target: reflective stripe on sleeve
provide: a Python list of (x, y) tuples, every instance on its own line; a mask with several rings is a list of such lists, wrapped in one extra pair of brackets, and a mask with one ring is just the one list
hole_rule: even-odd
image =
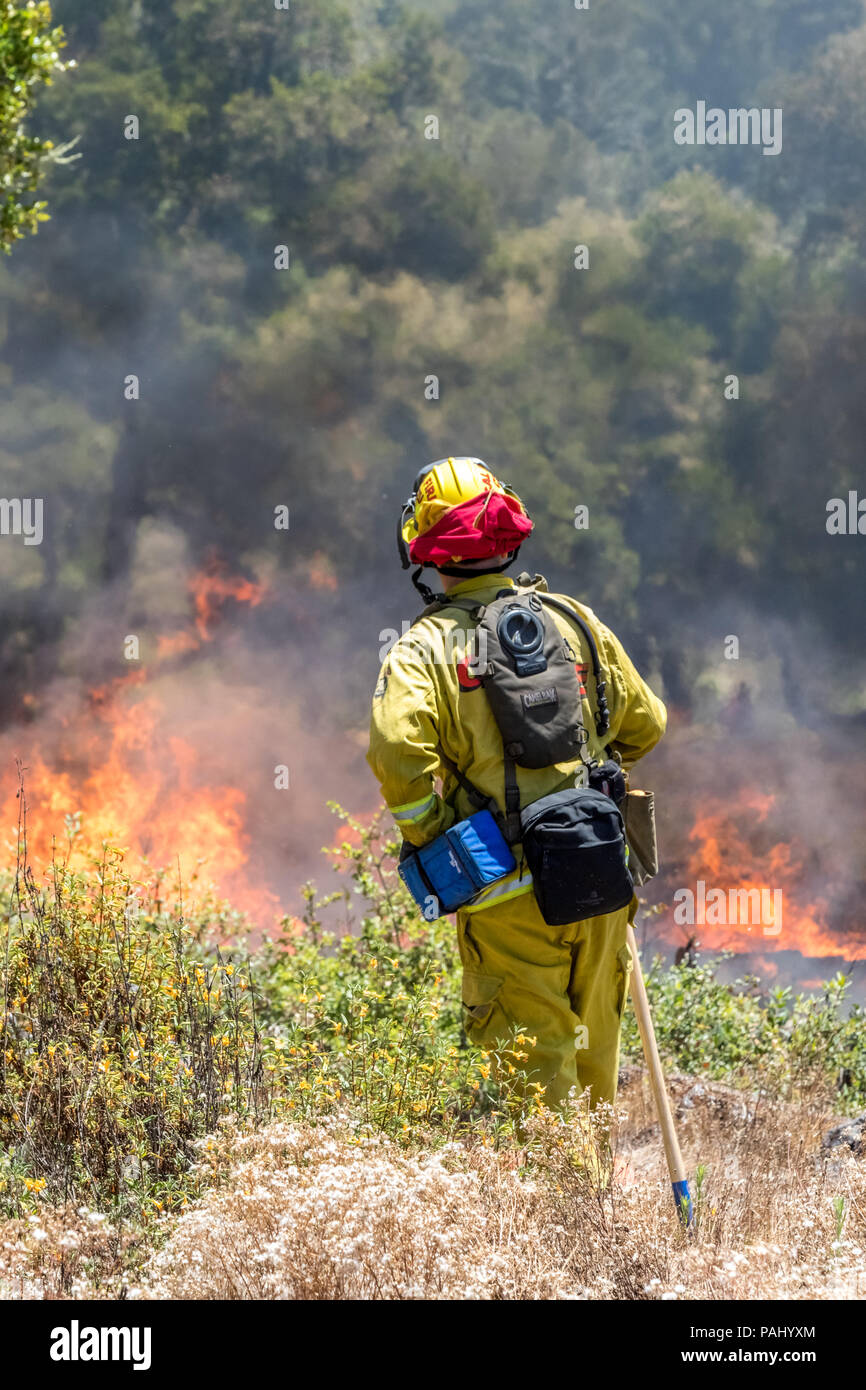
[(414, 822), (423, 818), (435, 806), (436, 796), (434, 792), (418, 801), (394, 807), (389, 807), (390, 812), (396, 821), (404, 823)]

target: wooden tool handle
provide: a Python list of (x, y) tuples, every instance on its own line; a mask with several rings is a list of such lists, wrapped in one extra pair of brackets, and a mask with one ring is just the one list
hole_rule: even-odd
[(672, 1185), (686, 1183), (686, 1173), (675, 1129), (669, 1098), (667, 1092), (652, 1020), (633, 927), (629, 922), (627, 929), (627, 940), (633, 963), (631, 978), (631, 993), (650, 1079)]

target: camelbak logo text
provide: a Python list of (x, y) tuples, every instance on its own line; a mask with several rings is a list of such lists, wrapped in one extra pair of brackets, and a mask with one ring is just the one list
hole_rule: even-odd
[(538, 691), (525, 693), (522, 697), (523, 703), (526, 708), (533, 706), (558, 703), (558, 695), (555, 687), (548, 687)]

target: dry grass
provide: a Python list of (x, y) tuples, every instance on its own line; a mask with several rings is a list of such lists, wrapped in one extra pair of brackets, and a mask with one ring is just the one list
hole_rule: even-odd
[(603, 1201), (580, 1176), (556, 1202), (539, 1176), (522, 1176), (513, 1165), (515, 1154), (498, 1154), (478, 1144), (467, 1150), (457, 1143), (425, 1156), (407, 1156), (386, 1138), (351, 1143), (333, 1123), (311, 1130), (280, 1124), (256, 1135), (227, 1139), (228, 1181), (178, 1222), (171, 1240), (154, 1262), (151, 1283), (141, 1292), (155, 1298), (424, 1299), (495, 1299), (550, 1298), (605, 1294), (610, 1285), (636, 1290), (655, 1268), (654, 1258), (623, 1251)]
[[(201, 1167), (210, 1185), (202, 1200), (163, 1227), (168, 1237), (126, 1296), (148, 1299), (803, 1299), (856, 1298), (866, 1294), (866, 1162), (848, 1153), (822, 1154), (820, 1139), (832, 1117), (817, 1099), (789, 1108), (718, 1085), (671, 1079), (691, 1173), (701, 1165), (695, 1236), (684, 1237), (676, 1220), (644, 1078), (636, 1068), (625, 1077), (614, 1166), (601, 1138), (602, 1116), (580, 1146), (574, 1139), (586, 1126), (565, 1126), (549, 1115), (530, 1122), (529, 1148), (496, 1150), (479, 1137), (426, 1152), (408, 1152), (386, 1137), (357, 1139), (337, 1116), (312, 1127), (279, 1123), (249, 1134), (228, 1125), (202, 1146)], [(118, 1237), (90, 1215), (55, 1213), (0, 1228), (0, 1293), (3, 1297), (116, 1296), (120, 1293)], [(585, 1164), (587, 1145), (597, 1154), (595, 1164)]]
[(109, 1299), (121, 1296), (124, 1289), (123, 1269), (128, 1264), (132, 1237), (121, 1233), (108, 1222), (104, 1214), (72, 1207), (54, 1208), (46, 1206), (39, 1214), (0, 1223), (0, 1300)]
[(514, 1152), (496, 1152), (482, 1144), (456, 1145), (428, 1156), (407, 1156), (389, 1141), (351, 1142), (335, 1124), (314, 1130), (278, 1126), (253, 1137), (224, 1136), (210, 1152), (216, 1184), (204, 1202), (181, 1219), (141, 1293), (148, 1297), (545, 1299), (552, 1298), (834, 1298), (863, 1296), (866, 1284), (866, 1164), (849, 1155), (821, 1156), (820, 1137), (829, 1117), (816, 1101), (789, 1109), (718, 1087), (674, 1079), (682, 1133), (692, 1172), (702, 1160), (697, 1234), (685, 1239), (678, 1226), (643, 1080), (632, 1076), (616, 1144), (633, 1169), (627, 1181), (590, 1179), (575, 1150), (574, 1133), (551, 1119), (535, 1122), (530, 1153), (518, 1172)]
[(634, 1067), (626, 1077), (621, 1095), (627, 1116), (621, 1126), (620, 1146), (629, 1155), (636, 1181), (624, 1194), (626, 1203), (648, 1227), (646, 1239), (659, 1239), (666, 1251), (667, 1271), (651, 1292), (655, 1297), (775, 1299), (853, 1298), (866, 1294), (866, 1161), (847, 1150), (825, 1151), (820, 1140), (835, 1121), (827, 1096), (818, 1089), (795, 1105), (786, 1105), (758, 1089), (750, 1093), (677, 1075), (669, 1078), (679, 1134), (696, 1201), (698, 1228), (694, 1240), (671, 1242), (668, 1222), (650, 1218), (648, 1197), (653, 1185), (669, 1197), (647, 1082), (642, 1070)]

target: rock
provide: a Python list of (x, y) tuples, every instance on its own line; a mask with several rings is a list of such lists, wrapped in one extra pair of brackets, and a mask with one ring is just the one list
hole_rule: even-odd
[(858, 1157), (866, 1157), (866, 1112), (862, 1115), (845, 1121), (826, 1132), (822, 1139), (822, 1149), (831, 1151), (847, 1147)]
[(624, 1092), (639, 1084), (645, 1073), (645, 1067), (629, 1063), (624, 1063), (620, 1066), (618, 1080), (618, 1092)]
[(706, 1096), (706, 1087), (699, 1082), (694, 1085), (684, 1094), (680, 1103), (682, 1108), (687, 1109), (693, 1108), (697, 1100), (703, 1100)]

